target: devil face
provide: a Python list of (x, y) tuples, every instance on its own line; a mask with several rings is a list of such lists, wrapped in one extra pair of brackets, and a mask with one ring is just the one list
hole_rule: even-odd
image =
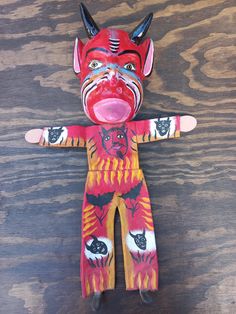
[(52, 127), (48, 129), (48, 139), (49, 143), (56, 143), (57, 141), (60, 137), (63, 132), (64, 132), (63, 127), (56, 128), (52, 128)]
[[(123, 43), (122, 32), (103, 30), (90, 42), (86, 46), (82, 56), (84, 61), (82, 64), (81, 73), (82, 87), (81, 92), (85, 111), (90, 118), (95, 122), (100, 123), (115, 123), (127, 121), (133, 118), (134, 114), (138, 111), (141, 104), (143, 96), (141, 68), (141, 58), (137, 51), (128, 47)], [(104, 49), (104, 42), (111, 42), (112, 35), (116, 40), (116, 50), (111, 51), (112, 48)], [(124, 31), (123, 37), (128, 36)]]
[(101, 134), (103, 147), (109, 155), (110, 155), (123, 159), (127, 151), (128, 147), (127, 132), (127, 130), (124, 126), (120, 128), (112, 128), (108, 130), (104, 128), (102, 128), (102, 132)]
[(159, 121), (155, 121), (156, 127), (156, 128), (161, 136), (163, 136), (167, 134), (170, 129), (171, 121), (169, 117), (168, 118), (163, 120), (159, 119), (157, 120)]
[(153, 44), (151, 40), (147, 39), (140, 44), (142, 37), (146, 32), (151, 22), (150, 16), (143, 21), (134, 31), (132, 36), (123, 30), (105, 29), (100, 31), (84, 6), (82, 5), (81, 14), (88, 34), (91, 39), (84, 45), (80, 40), (76, 39), (74, 50), (74, 69), (82, 84), (81, 91), (82, 99), (84, 110), (88, 117), (95, 123), (108, 123), (110, 124), (123, 122), (131, 120), (137, 113), (142, 103), (143, 96), (142, 80), (150, 74), (152, 68), (153, 52)]
[(92, 239), (93, 237), (93, 241), (90, 245), (86, 244), (85, 245), (88, 251), (89, 251), (94, 254), (99, 254), (106, 255), (108, 251), (107, 246), (103, 241), (99, 240), (98, 239), (95, 235), (91, 235)]

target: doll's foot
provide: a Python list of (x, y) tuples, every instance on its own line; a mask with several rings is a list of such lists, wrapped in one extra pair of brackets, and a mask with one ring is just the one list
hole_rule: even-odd
[(92, 310), (94, 311), (98, 311), (101, 305), (101, 301), (102, 293), (100, 292), (95, 292), (93, 295), (91, 305)]
[(139, 290), (140, 295), (142, 302), (142, 303), (149, 304), (153, 302), (151, 301), (153, 301), (151, 296), (149, 295), (149, 291), (147, 290)]

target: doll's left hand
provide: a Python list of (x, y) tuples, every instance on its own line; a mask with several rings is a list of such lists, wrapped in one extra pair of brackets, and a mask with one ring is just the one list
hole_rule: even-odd
[(36, 144), (40, 142), (40, 139), (43, 133), (43, 129), (32, 129), (28, 131), (25, 135), (25, 140), (29, 143)]
[(193, 116), (185, 115), (186, 116), (181, 116), (180, 119), (180, 131), (183, 132), (188, 132), (192, 130), (196, 127), (197, 123), (196, 117), (195, 119)]

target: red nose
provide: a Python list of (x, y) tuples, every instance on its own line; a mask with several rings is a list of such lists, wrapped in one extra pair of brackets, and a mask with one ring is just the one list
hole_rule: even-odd
[(115, 97), (120, 97), (120, 96), (124, 91), (126, 87), (123, 81), (119, 78), (118, 73), (117, 71), (110, 70), (106, 79), (98, 83), (96, 91), (97, 95), (101, 95), (101, 94), (106, 97), (109, 95)]
[(119, 82), (118, 71), (113, 69), (109, 71), (110, 85), (111, 87), (115, 87), (118, 83)]

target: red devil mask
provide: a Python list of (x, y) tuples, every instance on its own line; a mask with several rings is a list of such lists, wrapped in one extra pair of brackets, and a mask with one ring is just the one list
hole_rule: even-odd
[(111, 29), (109, 28), (100, 30), (92, 18), (85, 6), (81, 3), (80, 7), (82, 19), (90, 41), (85, 44), (76, 37), (74, 49), (74, 70), (77, 76), (81, 81), (82, 85), (81, 90), (82, 100), (85, 112), (89, 119), (98, 124), (108, 123), (110, 124), (119, 123), (131, 120), (136, 114), (140, 108), (143, 98), (143, 91), (142, 82), (145, 77), (149, 76), (152, 70), (154, 49), (152, 40), (148, 38), (142, 41), (151, 23), (152, 17), (151, 13), (129, 34), (122, 30)]

